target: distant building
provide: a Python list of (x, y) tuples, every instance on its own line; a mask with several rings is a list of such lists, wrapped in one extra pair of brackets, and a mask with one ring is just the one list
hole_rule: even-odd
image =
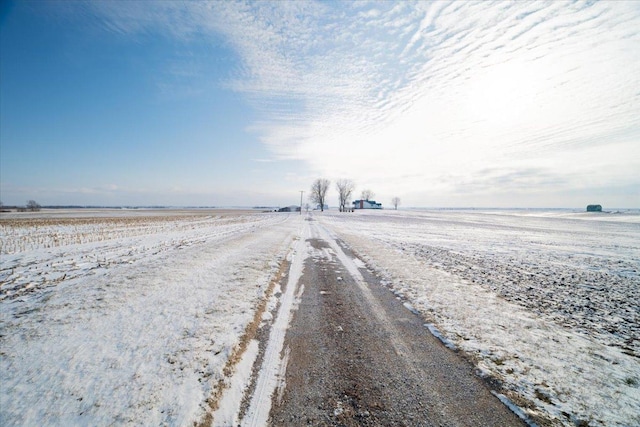
[(382, 204), (374, 201), (368, 200), (356, 200), (352, 202), (354, 210), (355, 209), (382, 209)]
[(600, 205), (588, 205), (586, 209), (588, 213), (589, 212), (602, 212), (602, 206)]
[(278, 212), (300, 212), (301, 210), (302, 209), (298, 206), (292, 205), (291, 206), (283, 207), (279, 209), (278, 208)]

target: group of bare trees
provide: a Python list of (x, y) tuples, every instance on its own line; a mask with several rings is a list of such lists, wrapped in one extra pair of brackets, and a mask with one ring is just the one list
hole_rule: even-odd
[(29, 200), (27, 203), (26, 207), (28, 211), (33, 211), (31, 212), (40, 211), (41, 207), (35, 200)]
[[(310, 195), (310, 200), (318, 205), (319, 205), (321, 211), (323, 211), (326, 204), (326, 194), (331, 183), (330, 180), (322, 178), (317, 178), (312, 185)], [(355, 182), (349, 179), (340, 179), (336, 181), (336, 188), (338, 192), (339, 202), (339, 210), (343, 212), (347, 210), (347, 205), (351, 199), (352, 196), (355, 189)], [(375, 195), (370, 189), (364, 189), (361, 194), (361, 200), (372, 200)], [(392, 200), (392, 204), (396, 210), (400, 202), (400, 198), (395, 196)]]

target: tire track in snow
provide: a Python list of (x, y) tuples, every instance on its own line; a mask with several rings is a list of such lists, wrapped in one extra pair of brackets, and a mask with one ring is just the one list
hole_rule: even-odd
[(390, 319), (386, 316), (385, 311), (369, 289), (364, 278), (352, 258), (348, 257), (340, 247), (335, 238), (331, 236), (328, 230), (319, 224), (316, 228), (319, 232), (319, 237), (328, 243), (338, 259), (347, 270), (360, 289), (367, 302), (372, 309), (372, 313), (386, 330), (389, 335), (392, 345), (397, 354), (409, 358), (411, 353), (407, 345), (398, 338), (398, 332), (392, 325)]
[(261, 426), (266, 425), (271, 407), (272, 396), (278, 384), (278, 379), (282, 362), (280, 355), (282, 351), (286, 332), (288, 328), (295, 299), (297, 285), (302, 273), (305, 261), (308, 255), (307, 244), (306, 240), (309, 233), (309, 224), (305, 221), (299, 238), (293, 246), (293, 257), (286, 289), (280, 300), (280, 307), (275, 321), (272, 327), (262, 365), (257, 380), (255, 390), (251, 399), (249, 408), (241, 423), (242, 426)]

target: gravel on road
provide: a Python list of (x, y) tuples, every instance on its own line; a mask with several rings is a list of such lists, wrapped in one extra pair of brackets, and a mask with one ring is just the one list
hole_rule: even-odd
[(306, 260), (302, 276), (298, 283), (302, 295), (285, 338), (283, 353), (286, 366), (283, 385), (272, 397), (270, 424), (276, 426), (324, 425), (329, 426), (523, 426), (523, 422), (493, 395), (488, 385), (474, 374), (473, 367), (455, 352), (447, 348), (428, 331), (422, 319), (408, 308), (386, 288), (365, 267), (345, 266), (345, 261), (355, 257), (318, 227), (313, 238), (307, 240), (311, 254)]

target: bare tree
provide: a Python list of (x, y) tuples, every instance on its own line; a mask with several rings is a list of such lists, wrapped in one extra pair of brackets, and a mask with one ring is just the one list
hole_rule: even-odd
[(314, 182), (311, 187), (310, 200), (315, 203), (319, 204), (322, 212), (324, 209), (326, 198), (326, 194), (330, 184), (330, 181), (327, 179), (317, 178)]
[(394, 207), (396, 211), (400, 202), (400, 198), (398, 197), (393, 197), (392, 200), (392, 204)]
[(40, 211), (41, 206), (35, 201), (33, 200), (29, 200), (27, 203), (26, 207), (28, 211), (33, 211), (31, 212)]
[(355, 185), (353, 181), (348, 179), (340, 179), (336, 182), (336, 186), (339, 194), (339, 201), (340, 211), (343, 212), (345, 211), (346, 204), (350, 201)]
[(375, 193), (371, 190), (370, 189), (366, 189), (362, 191), (361, 195), (361, 199), (364, 200), (371, 200), (375, 197)]

